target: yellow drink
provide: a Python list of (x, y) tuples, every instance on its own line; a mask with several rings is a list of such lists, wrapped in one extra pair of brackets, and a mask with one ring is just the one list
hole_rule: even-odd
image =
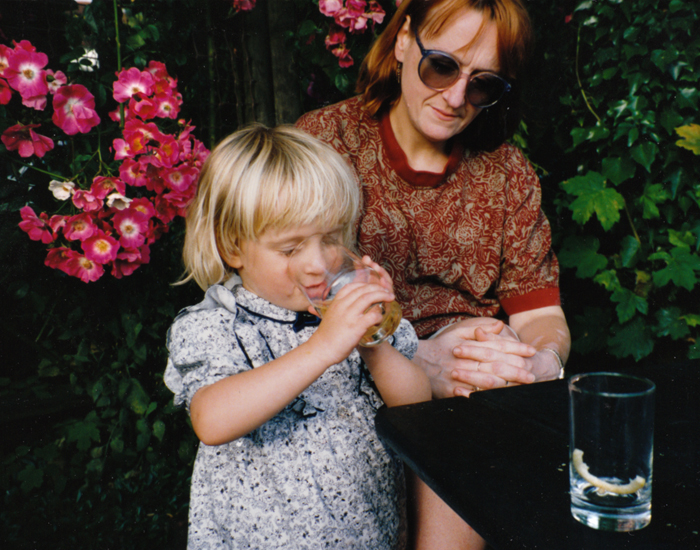
[[(371, 307), (380, 307), (384, 314), (380, 323), (369, 328), (360, 341), (360, 345), (370, 347), (381, 343), (394, 333), (400, 323), (402, 316), (402, 312), (399, 304), (395, 301), (390, 302), (383, 302)], [(322, 318), (324, 316), (332, 300), (314, 306)]]

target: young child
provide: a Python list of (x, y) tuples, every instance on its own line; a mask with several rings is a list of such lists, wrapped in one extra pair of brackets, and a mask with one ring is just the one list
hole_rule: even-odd
[[(188, 280), (193, 279), (207, 292), (202, 303), (183, 310), (174, 321), (167, 338), (169, 358), (164, 380), (175, 395), (175, 404), (187, 404), (194, 430), (201, 441), (192, 475), (188, 548), (319, 549), (393, 550), (406, 547), (405, 492), (401, 462), (386, 450), (374, 430), (374, 415), (383, 402), (390, 406), (430, 400), (431, 394), (427, 377), (409, 360), (417, 348), (417, 338), (410, 324), (404, 320), (389, 341), (372, 348), (356, 347), (364, 332), (382, 318), (372, 304), (395, 299), (387, 273), (366, 257), (362, 260), (380, 272), (387, 285), (355, 284), (342, 289), (318, 325), (309, 312), (309, 303), (286, 271), (290, 256), (299, 243), (320, 247), (331, 238), (349, 245), (360, 203), (358, 184), (345, 161), (329, 147), (291, 126), (269, 129), (259, 125), (234, 133), (215, 148), (204, 166), (196, 199), (188, 210), (184, 256)], [(235, 271), (243, 283), (221, 286)]]

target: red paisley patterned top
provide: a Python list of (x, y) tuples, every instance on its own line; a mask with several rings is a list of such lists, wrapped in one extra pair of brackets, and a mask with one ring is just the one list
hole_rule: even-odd
[(411, 169), (394, 136), (388, 115), (378, 120), (368, 115), (358, 97), (303, 115), (296, 125), (331, 145), (351, 162), (363, 188), (363, 204), (358, 235), (358, 249), (381, 264), (393, 278), (395, 293), (406, 318), (412, 322), (419, 336), (424, 337), (462, 318), (496, 315), (502, 306), (507, 315), (541, 307), (559, 304), (558, 263), (552, 251), (550, 226), (540, 208), (541, 194), (538, 178), (520, 150), (506, 143), (492, 153), (472, 153), (455, 144), (444, 173), (417, 172)]

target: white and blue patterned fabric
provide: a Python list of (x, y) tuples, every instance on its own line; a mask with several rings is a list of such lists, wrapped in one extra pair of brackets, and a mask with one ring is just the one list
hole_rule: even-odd
[[(191, 483), (188, 549), (393, 550), (406, 548), (405, 488), (401, 461), (383, 446), (374, 429), (374, 416), (382, 401), (356, 349), (346, 360), (331, 367), (277, 416), (245, 436), (221, 446), (199, 445)], [(217, 284), (209, 289), (202, 303), (182, 310), (169, 331), (167, 341), (169, 359), (165, 374), (166, 385), (173, 391), (175, 404), (188, 406), (196, 390), (224, 378), (267, 363), (305, 342), (315, 331), (313, 324), (299, 322), (297, 313), (272, 304), (237, 285), (230, 290)], [(393, 346), (410, 359), (416, 353), (418, 341), (412, 326), (404, 320), (393, 337)]]

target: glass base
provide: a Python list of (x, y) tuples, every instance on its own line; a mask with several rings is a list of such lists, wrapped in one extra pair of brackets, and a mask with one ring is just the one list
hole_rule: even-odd
[(578, 521), (594, 529), (606, 531), (627, 532), (641, 529), (649, 525), (651, 518), (651, 509), (650, 505), (631, 509), (621, 509), (613, 511), (595, 506), (587, 506), (583, 507), (572, 504), (571, 509), (572, 516)]

